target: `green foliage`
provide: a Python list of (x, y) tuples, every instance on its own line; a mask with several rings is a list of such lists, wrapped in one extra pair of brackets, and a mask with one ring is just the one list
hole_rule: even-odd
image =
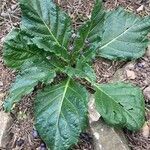
[(112, 84), (105, 84), (97, 85), (95, 96), (95, 98), (97, 109), (103, 117), (105, 121), (109, 123), (109, 124), (113, 124), (116, 126), (126, 126), (128, 129), (133, 130), (139, 129), (143, 124), (144, 120), (145, 119), (141, 116), (144, 116), (145, 112), (144, 107), (144, 99), (142, 93), (139, 88), (129, 85), (131, 84), (118, 83), (114, 83)]
[(36, 98), (35, 102), (34, 107), (36, 126), (42, 138), (47, 144), (47, 146), (51, 149), (67, 149), (73, 144), (77, 142), (80, 132), (86, 127), (87, 123), (87, 111), (88, 93), (85, 88), (69, 78), (65, 81), (64, 82), (57, 85), (45, 87), (43, 91), (39, 92)]
[(101, 46), (100, 44), (98, 53), (100, 57), (101, 56), (113, 60), (128, 60), (140, 58), (144, 54), (148, 43), (148, 39), (146, 36), (150, 30), (149, 26), (150, 22), (150, 18), (148, 17), (142, 18), (126, 12), (121, 8), (118, 9), (107, 13), (106, 18), (106, 20), (103, 27), (104, 28), (104, 32), (102, 36)]
[(29, 33), (34, 36), (33, 41), (39, 48), (43, 48), (45, 51), (49, 51), (55, 53), (55, 55), (64, 59), (65, 59), (67, 62), (69, 58), (69, 54), (67, 52), (68, 43), (71, 36), (71, 21), (69, 17), (64, 12), (59, 9), (59, 7), (54, 4), (52, 0), (27, 0), (29, 1), (24, 0), (20, 0), (20, 4), (22, 12), (22, 17), (21, 28), (28, 33)]
[[(101, 0), (96, 0), (91, 17), (88, 21), (84, 23), (76, 33), (76, 37), (73, 43), (73, 51), (68, 50), (72, 36), (72, 32), (71, 20), (68, 15), (63, 12), (52, 0), (20, 0), (20, 4), (22, 12), (22, 19), (20, 29), (13, 29), (6, 38), (4, 45), (3, 56), (5, 64), (11, 68), (18, 71), (18, 75), (15, 80), (4, 103), (4, 107), (5, 111), (10, 112), (15, 104), (20, 101), (22, 97), (32, 92), (35, 86), (40, 82), (45, 84), (45, 88), (37, 93), (34, 104), (35, 125), (41, 137), (45, 142), (48, 147), (52, 150), (65, 150), (67, 149), (78, 141), (79, 134), (84, 130), (87, 125), (87, 111), (88, 95), (88, 91), (80, 84), (78, 79), (83, 79), (87, 80), (95, 91), (96, 108), (107, 123), (112, 125), (117, 126), (131, 130), (139, 130), (144, 123), (144, 102), (143, 95), (140, 89), (127, 83), (99, 84), (96, 83), (96, 76), (92, 67), (92, 61), (97, 55), (112, 60), (128, 60), (140, 58), (144, 53), (148, 43), (147, 35), (150, 29), (150, 20), (148, 17), (142, 18), (127, 12), (121, 8), (113, 11), (107, 12), (104, 11)], [(59, 73), (64, 74), (64, 78), (59, 83), (53, 82)]]

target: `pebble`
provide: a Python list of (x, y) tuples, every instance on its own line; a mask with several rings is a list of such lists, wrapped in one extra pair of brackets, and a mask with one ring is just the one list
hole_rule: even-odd
[(3, 86), (3, 82), (1, 80), (0, 82), (0, 86)]
[(146, 63), (144, 62), (140, 62), (142, 63), (138, 63), (137, 66), (140, 68), (144, 68), (146, 65)]
[(32, 131), (32, 135), (34, 138), (38, 138), (39, 136), (37, 131), (35, 130)]
[(145, 88), (143, 92), (146, 98), (150, 100), (150, 86), (147, 86), (149, 87)]
[(144, 5), (141, 5), (137, 10), (137, 12), (139, 12), (143, 10), (144, 9)]
[(47, 150), (46, 145), (43, 143), (41, 143), (40, 148), (40, 150)]
[(8, 16), (8, 13), (3, 12), (2, 11), (1, 16), (4, 17)]
[(25, 140), (21, 139), (16, 141), (16, 145), (20, 147), (24, 144), (24, 141)]
[(136, 77), (135, 72), (130, 70), (126, 70), (126, 74), (128, 79), (134, 80)]
[(143, 82), (146, 87), (148, 85), (148, 81), (146, 80), (143, 81)]
[(130, 70), (131, 70), (135, 68), (135, 64), (131, 63), (127, 65), (126, 68)]
[(7, 12), (11, 13), (11, 9), (9, 7), (7, 11)]
[(17, 5), (12, 5), (11, 8), (13, 10), (15, 10), (17, 7)]
[(150, 129), (147, 123), (145, 123), (142, 129), (142, 133), (143, 137), (147, 139), (148, 138), (150, 133)]
[(93, 96), (90, 96), (90, 98), (88, 104), (89, 110), (88, 108), (89, 116), (89, 120), (90, 124), (92, 122), (98, 121), (100, 117), (100, 115), (96, 109), (95, 104), (95, 100)]
[(98, 132), (96, 132), (93, 134), (98, 141), (100, 137), (100, 136)]

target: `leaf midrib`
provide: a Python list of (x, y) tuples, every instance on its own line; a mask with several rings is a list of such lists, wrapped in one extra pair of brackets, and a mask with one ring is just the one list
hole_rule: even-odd
[[(56, 124), (57, 129), (56, 130), (55, 137), (57, 136), (58, 130), (58, 125), (60, 117), (61, 111), (61, 110), (65, 96), (67, 92), (67, 90), (69, 86), (70, 80), (71, 80), (69, 77), (66, 83), (65, 87), (61, 100), (60, 106), (58, 110), (58, 116)], [(54, 143), (56, 143), (56, 139), (58, 138), (55, 138), (55, 141)]]
[(135, 26), (135, 22), (138, 20), (136, 18), (135, 21), (134, 21), (132, 26), (131, 26), (123, 32), (116, 37), (112, 39), (112, 40), (108, 42), (104, 45), (100, 47), (100, 50), (103, 49), (115, 41), (126, 33)]
[[(51, 30), (46, 23), (42, 18), (40, 14), (38, 12), (34, 7), (31, 6), (33, 5), (30, 5), (32, 8), (37, 14), (46, 27), (53, 38), (58, 45), (58, 46), (62, 47), (62, 46), (54, 35), (51, 31)], [(65, 49), (67, 52), (67, 50), (64, 46), (63, 49)]]
[[(90, 79), (86, 77), (85, 79), (89, 82), (95, 87), (105, 94), (111, 99), (115, 102), (113, 103), (117, 103), (115, 104), (119, 105), (119, 108), (120, 106), (113, 98), (108, 95), (110, 94), (108, 94), (104, 91), (103, 90), (103, 89), (98, 86), (97, 83), (93, 83)], [(138, 124), (134, 118), (132, 116), (131, 114), (130, 116), (130, 112), (129, 114), (127, 110), (123, 108), (124, 111), (132, 118), (134, 119), (132, 120), (134, 120), (137, 125), (138, 125)]]

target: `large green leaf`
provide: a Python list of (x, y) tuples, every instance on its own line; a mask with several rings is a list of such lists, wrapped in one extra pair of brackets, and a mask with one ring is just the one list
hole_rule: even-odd
[(45, 63), (49, 63), (49, 68), (55, 68), (59, 69), (64, 67), (65, 66), (65, 62), (64, 62), (58, 58), (53, 54), (49, 52), (45, 52), (44, 50), (40, 49), (35, 45), (34, 45), (32, 41), (32, 37), (28, 37), (25, 32), (23, 32), (19, 29), (14, 28), (7, 36), (4, 44), (3, 57), (4, 61), (6, 65), (14, 69), (20, 69), (25, 62), (36, 60), (45, 61)]
[(51, 150), (66, 150), (73, 144), (77, 143), (80, 132), (85, 128), (87, 121), (87, 109), (88, 97), (88, 93), (85, 88), (73, 81), (69, 79), (57, 85), (47, 87), (37, 95), (34, 106), (35, 117), (36, 127), (40, 135), (44, 141)]
[[(102, 0), (95, 0), (95, 5), (93, 9), (91, 19), (89, 21), (85, 22), (85, 23), (79, 30), (77, 34), (77, 38), (75, 40), (74, 45), (74, 49), (75, 53), (79, 54), (77, 53), (81, 51), (84, 49), (84, 51), (90, 51), (88, 50), (92, 51), (93, 49), (94, 53), (93, 54), (95, 53), (94, 49), (98, 46), (98, 44), (101, 40), (102, 30), (104, 19), (105, 13), (102, 7)], [(90, 44), (93, 48), (92, 49), (86, 48), (85, 49), (86, 42)]]
[(102, 37), (102, 41), (98, 54), (103, 57), (106, 58), (113, 60), (120, 59), (118, 60), (136, 59), (142, 56), (145, 52), (145, 50), (148, 44), (148, 40), (147, 37), (146, 37), (150, 30), (150, 17), (148, 17), (142, 18), (133, 14), (126, 12), (124, 9), (120, 8), (119, 9), (112, 11), (108, 12), (104, 25), (104, 32)]
[(30, 61), (26, 64), (23, 66), (23, 70), (20, 75), (19, 74), (16, 78), (16, 80), (13, 84), (9, 92), (9, 94), (7, 98), (4, 103), (4, 108), (6, 112), (12, 111), (11, 110), (11, 109), (14, 103), (16, 103), (20, 101), (22, 97), (28, 94), (33, 91), (35, 86), (37, 85), (39, 81), (42, 82), (47, 83), (51, 83), (56, 75), (54, 71), (50, 70), (49, 65), (50, 64), (46, 64), (44, 60), (43, 62), (40, 60), (35, 60), (31, 62)]
[(132, 86), (130, 84), (120, 83), (114, 83), (110, 84), (105, 84), (97, 85), (96, 88), (95, 98), (97, 111), (100, 113), (106, 122), (115, 126), (126, 127), (130, 130), (139, 130), (142, 126), (144, 123), (145, 119), (144, 100), (143, 95), (141, 91), (138, 87)]
[(24, 36), (24, 33), (19, 30), (21, 29), (15, 29), (17, 28), (13, 29), (12, 30), (7, 36), (5, 40), (3, 54), (4, 61), (6, 65), (12, 68), (19, 69), (25, 61), (34, 59), (35, 58), (41, 58), (42, 54), (42, 51), (35, 46), (31, 44), (32, 45), (28, 45), (28, 42), (26, 36)]
[(69, 40), (70, 42), (71, 30), (71, 21), (69, 17), (54, 4), (53, 0), (27, 0), (29, 1), (24, 0), (20, 0), (20, 4), (22, 12), (22, 24), (21, 28), (27, 32), (34, 36), (36, 36), (33, 40), (33, 41), (39, 48), (43, 48), (47, 51), (54, 52), (57, 56), (61, 57), (66, 60), (70, 59), (69, 58), (67, 51), (68, 45)]

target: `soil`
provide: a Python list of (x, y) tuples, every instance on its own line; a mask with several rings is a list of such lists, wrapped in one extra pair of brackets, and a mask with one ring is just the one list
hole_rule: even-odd
[[(35, 93), (31, 93), (33, 94), (27, 96), (23, 98), (22, 103), (18, 104), (11, 114), (14, 120), (14, 121), (10, 130), (10, 133), (13, 137), (11, 141), (8, 141), (8, 146), (9, 146), (8, 150), (40, 150), (40, 145), (44, 144), (38, 135), (34, 128), (33, 121), (34, 120), (32, 106), (34, 98)], [(14, 26), (18, 26), (20, 21), (20, 9), (17, 0), (0, 0), (0, 93), (6, 94), (9, 88), (11, 83), (15, 80), (15, 72), (9, 69), (4, 65), (2, 57), (2, 50), (4, 39), (7, 34)], [(85, 20), (90, 17), (91, 8), (93, 7), (93, 0), (55, 0), (71, 17), (73, 21), (73, 25), (75, 29), (79, 27)], [(121, 6), (128, 10), (138, 14), (142, 16), (150, 15), (150, 0), (103, 0), (104, 4), (107, 9), (113, 9), (120, 5)], [(136, 61), (133, 66), (130, 70), (134, 72), (135, 75), (135, 79), (131, 79), (126, 76), (125, 80), (129, 81), (136, 85), (140, 86), (143, 91), (150, 83), (150, 59), (148, 56), (144, 56), (144, 57)], [(96, 59), (94, 65), (95, 70), (97, 77), (97, 83), (106, 83), (110, 81), (117, 70), (121, 68), (127, 64), (127, 62), (114, 62), (102, 59)], [(143, 135), (141, 131), (135, 133), (127, 131), (124, 131), (127, 137), (129, 142), (129, 146), (134, 150), (150, 150), (150, 136), (147, 138), (143, 137)], [(77, 145), (73, 146), (72, 150), (93, 150), (92, 139), (88, 131), (80, 135), (80, 139)], [(145, 96), (146, 104), (146, 118), (148, 122), (150, 119), (150, 99)]]

